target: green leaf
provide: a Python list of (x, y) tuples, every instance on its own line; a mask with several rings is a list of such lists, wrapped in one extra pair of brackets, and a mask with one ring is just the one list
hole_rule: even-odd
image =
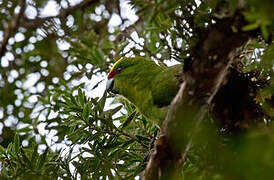
[(144, 136), (140, 135), (136, 135), (137, 138), (142, 141), (148, 141), (149, 143), (150, 139)]
[(17, 133), (28, 132), (29, 132), (33, 129), (31, 128), (27, 126), (28, 127), (26, 127), (16, 130)]
[(107, 110), (106, 113), (111, 115), (111, 116), (118, 112), (119, 111), (120, 111), (123, 106), (121, 105), (112, 109)]
[(130, 103), (128, 102), (130, 101), (125, 100), (124, 103), (126, 109), (128, 113), (132, 113), (133, 111), (133, 109)]
[(37, 168), (40, 169), (42, 168), (46, 161), (47, 153), (48, 155), (48, 148), (49, 150), (48, 146), (45, 151), (42, 155), (40, 155), (38, 160), (38, 164)]
[(71, 99), (64, 95), (65, 96), (62, 96), (66, 104), (70, 105), (70, 106), (74, 104), (72, 103)]
[(244, 14), (246, 20), (252, 22), (250, 21), (255, 21), (259, 19), (260, 18), (258, 14), (259, 13), (246, 12), (242, 13)]
[(129, 125), (134, 118), (137, 112), (136, 111), (136, 110), (132, 112), (127, 118), (122, 125), (121, 129), (122, 129)]
[(6, 154), (6, 152), (5, 148), (1, 145), (0, 146), (0, 155)]
[(82, 108), (83, 106), (84, 108), (85, 98), (84, 94), (80, 88), (78, 88), (78, 101)]
[(260, 24), (256, 22), (255, 23), (249, 24), (243, 27), (242, 30), (245, 31), (250, 31), (258, 28)]
[(85, 121), (88, 121), (89, 119), (89, 115), (91, 110), (91, 106), (90, 102), (87, 102), (84, 107), (83, 113), (82, 114)]
[(27, 167), (32, 167), (33, 161), (30, 161), (26, 154), (25, 153), (24, 149), (22, 147), (21, 149), (21, 154), (25, 163), (29, 166)]
[(11, 142), (11, 144), (10, 142), (7, 148), (7, 154), (11, 155), (13, 158), (16, 158), (17, 154), (15, 152), (15, 148), (14, 143)]
[(123, 149), (125, 149), (131, 144), (135, 142), (137, 140), (131, 139), (129, 140), (124, 142), (122, 146)]
[(70, 93), (70, 98), (72, 103), (75, 105), (77, 105), (77, 103), (75, 97), (71, 94)]
[(83, 130), (87, 127), (86, 126), (82, 126), (84, 127), (81, 127), (72, 132), (73, 133), (68, 134), (68, 139), (70, 140), (74, 143), (78, 142), (82, 137), (83, 139), (83, 134), (85, 131)]
[(262, 62), (264, 66), (264, 68), (267, 68), (265, 69), (269, 68), (271, 69), (274, 64), (274, 44), (271, 44), (267, 49), (264, 54), (262, 58)]
[(96, 140), (103, 135), (102, 134), (101, 132), (96, 132), (95, 134), (91, 134), (89, 137), (89, 141)]
[(102, 64), (104, 61), (104, 53), (100, 50), (102, 49), (94, 49), (93, 54), (94, 58), (95, 58), (97, 63), (100, 64)]
[(19, 153), (20, 145), (20, 139), (18, 134), (16, 133), (14, 137), (14, 150), (17, 155)]
[(49, 103), (47, 99), (48, 98), (46, 98), (39, 96), (38, 97), (38, 101), (40, 101), (44, 104), (48, 104)]
[(38, 151), (37, 153), (38, 148), (38, 144), (35, 144), (33, 150), (33, 152), (31, 156), (32, 168), (35, 168), (36, 166), (36, 164), (38, 156)]
[(267, 26), (264, 24), (263, 23), (260, 27), (262, 34), (263, 37), (266, 41), (268, 39), (269, 33), (267, 29)]
[(100, 111), (101, 112), (102, 112), (105, 105), (107, 94), (107, 92), (105, 91), (102, 97), (99, 101), (99, 103), (98, 101), (99, 105), (100, 109), (99, 107)]

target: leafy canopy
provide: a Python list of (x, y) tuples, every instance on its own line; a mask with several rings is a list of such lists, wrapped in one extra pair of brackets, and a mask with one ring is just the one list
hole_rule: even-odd
[[(200, 48), (198, 41), (204, 38), (201, 32), (210, 31), (210, 27), (226, 19), (232, 19), (238, 14), (246, 21), (242, 29), (238, 29), (238, 23), (230, 27), (236, 32), (242, 31), (246, 33), (250, 40), (241, 49), (237, 63), (232, 65), (237, 71), (246, 75), (255, 73), (254, 82), (267, 82), (262, 84), (258, 83), (255, 99), (264, 114), (259, 119), (271, 124), (274, 112), (273, 103), (273, 70), (274, 58), (273, 32), (274, 24), (272, 0), (229, 1), (215, 0), (210, 1), (178, 0), (169, 1), (161, 0), (134, 0), (128, 1), (120, 0), (85, 0), (78, 2), (62, 0), (45, 1), (19, 0), (0, 1), (0, 54), (1, 58), (0, 69), (0, 144), (1, 178), (34, 179), (46, 179), (50, 177), (57, 179), (75, 179), (80, 177), (84, 179), (132, 179), (140, 174), (146, 165), (150, 147), (157, 132), (155, 126), (137, 111), (129, 101), (103, 93), (104, 79), (112, 64), (121, 57), (142, 56), (155, 61), (161, 65), (170, 63), (170, 60), (176, 60), (188, 66), (195, 49)], [(182, 172), (185, 179), (255, 179), (272, 177), (273, 162), (273, 138), (272, 127), (262, 127), (245, 134), (241, 132), (233, 136), (217, 136), (222, 133), (222, 128), (215, 124), (213, 116), (209, 115), (196, 139)], [(43, 9), (51, 4), (57, 7), (56, 13), (51, 15), (43, 15)], [(120, 19), (118, 24), (113, 23), (115, 18)], [(215, 46), (225, 47), (224, 43)], [(189, 110), (188, 115), (193, 116)]]

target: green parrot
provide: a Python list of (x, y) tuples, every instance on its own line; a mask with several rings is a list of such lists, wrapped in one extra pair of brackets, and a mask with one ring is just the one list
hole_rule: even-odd
[(180, 83), (180, 73), (182, 69), (182, 65), (180, 64), (169, 67), (157, 65), (154, 61), (143, 57), (138, 57), (128, 58), (124, 57), (115, 62), (109, 73), (107, 77), (108, 81), (106, 86), (106, 90), (115, 94), (119, 94), (123, 96), (133, 103), (140, 112), (148, 119), (160, 126), (166, 115), (168, 106), (177, 93), (179, 89)]

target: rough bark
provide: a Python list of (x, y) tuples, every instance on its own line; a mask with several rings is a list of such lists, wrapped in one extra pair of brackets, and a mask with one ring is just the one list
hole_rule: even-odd
[[(183, 76), (184, 81), (177, 95), (172, 102), (165, 120), (162, 126), (160, 135), (154, 146), (154, 151), (150, 158), (144, 173), (143, 179), (177, 179), (180, 175), (181, 168), (184, 164), (188, 152), (192, 144), (192, 138), (199, 126), (208, 110), (209, 105), (220, 88), (225, 83), (229, 67), (238, 55), (238, 48), (244, 44), (253, 34), (254, 32), (247, 33), (241, 31), (242, 28), (246, 23), (240, 14), (236, 14), (233, 18), (226, 18), (218, 21), (202, 33), (199, 42), (198, 42), (185, 66), (185, 70)], [(237, 31), (233, 30), (232, 26), (237, 28)]]

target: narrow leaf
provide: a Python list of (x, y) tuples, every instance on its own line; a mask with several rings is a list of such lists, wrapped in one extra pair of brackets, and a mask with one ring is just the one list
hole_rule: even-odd
[(39, 157), (38, 165), (38, 169), (41, 169), (42, 167), (45, 163), (46, 157), (47, 157), (48, 149), (48, 147), (43, 154)]
[(134, 118), (136, 114), (136, 111), (133, 111), (127, 118), (123, 124), (122, 125), (122, 129), (129, 125)]
[(38, 145), (36, 144), (33, 150), (32, 157), (31, 155), (32, 168), (35, 168), (38, 155), (37, 148), (38, 150)]
[(265, 40), (267, 40), (269, 35), (269, 33), (267, 29), (267, 26), (263, 24), (262, 26), (261, 24), (260, 30), (261, 28), (262, 35)]
[(33, 163), (32, 164), (32, 160), (31, 162), (25, 153), (25, 152), (22, 147), (22, 149), (21, 149), (21, 154), (25, 163), (29, 166), (27, 167), (31, 167)]
[(83, 113), (82, 113), (84, 120), (88, 121), (90, 112), (91, 111), (91, 107), (90, 102), (87, 102), (84, 107)]
[(20, 143), (20, 139), (18, 134), (16, 133), (14, 137), (14, 150), (17, 155), (19, 153)]
[(250, 31), (255, 29), (259, 27), (259, 24), (257, 23), (252, 23), (254, 24), (249, 24), (243, 27), (242, 30), (245, 31)]
[(99, 101), (98, 103), (99, 103), (100, 108), (99, 108), (102, 112), (103, 110), (105, 105), (107, 94), (107, 92), (105, 91), (102, 97)]
[(0, 146), (0, 155), (6, 154), (6, 152), (3, 146), (1, 144)]
[(78, 89), (78, 101), (82, 108), (83, 106), (84, 108), (84, 98), (85, 98), (83, 93), (81, 89), (79, 87)]
[(119, 111), (120, 111), (123, 106), (121, 105), (112, 109), (107, 110), (106, 113), (110, 113), (108, 114), (113, 115)]

